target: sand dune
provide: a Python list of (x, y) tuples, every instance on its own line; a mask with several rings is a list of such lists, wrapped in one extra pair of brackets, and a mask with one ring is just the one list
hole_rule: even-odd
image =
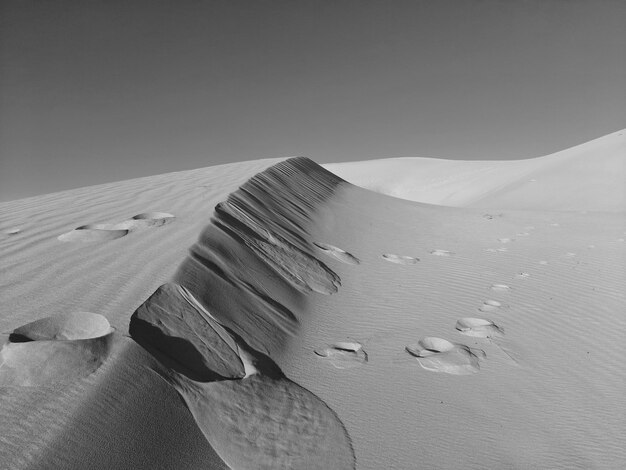
[[(582, 150), (576, 158), (569, 151), (535, 162), (530, 174), (503, 165), (469, 179), (465, 162), (445, 163), (451, 182), (428, 194), (451, 207), (395, 199), (351, 185), (307, 159), (257, 161), (110, 184), (1, 204), (2, 330), (7, 334), (0, 365), (0, 461), (8, 468), (356, 468), (360, 469), (457, 468), (618, 468), (625, 458), (623, 345), (626, 273), (625, 251), (626, 218), (602, 188), (584, 189), (589, 204), (580, 206), (578, 171), (592, 166)], [(55, 383), (44, 376), (66, 363), (52, 354), (4, 354), (16, 347), (100, 340), (109, 337), (108, 350), (94, 361), (83, 355), (72, 356), (80, 373)], [(117, 227), (129, 220), (151, 221), (127, 227), (124, 237), (69, 244), (57, 238), (89, 223)], [(595, 158), (615, 165), (604, 183), (615, 192), (621, 161), (611, 153), (618, 136), (613, 134), (586, 147), (596, 149)], [(541, 191), (528, 198), (526, 177), (553, 184), (560, 194), (538, 207)], [(40, 381), (15, 380), (15, 371), (36, 370)], [(589, 181), (599, 181), (601, 172), (590, 173)]]
[(395, 158), (323, 165), (327, 169), (354, 184), (378, 192), (400, 198), (427, 203), (453, 206), (492, 209), (594, 211), (623, 212), (626, 206), (626, 130), (621, 130), (595, 140), (544, 157), (510, 161), (464, 161), (435, 158)]

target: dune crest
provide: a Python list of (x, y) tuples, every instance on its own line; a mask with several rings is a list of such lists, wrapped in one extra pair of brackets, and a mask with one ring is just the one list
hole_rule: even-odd
[(174, 281), (186, 289), (223, 325), (241, 337), (256, 350), (271, 353), (282, 348), (287, 337), (294, 335), (298, 328), (302, 305), (308, 296), (318, 294), (331, 295), (337, 292), (341, 284), (340, 276), (318, 257), (319, 251), (308, 231), (317, 208), (332, 196), (337, 186), (345, 182), (307, 158), (292, 158), (271, 167), (247, 181), (224, 202), (217, 205), (211, 223), (204, 230), (174, 277)]
[[(319, 245), (313, 243), (307, 230), (318, 204), (332, 195), (333, 190), (341, 181), (309, 160), (296, 158), (276, 165), (257, 175), (217, 206), (211, 223), (206, 227), (172, 282), (162, 286), (132, 314), (129, 330), (132, 338), (154, 356), (166, 369), (159, 372), (180, 394), (207, 440), (228, 466), (240, 469), (355, 469), (354, 452), (348, 435), (340, 419), (320, 398), (287, 378), (271, 357), (297, 331), (303, 310), (300, 305), (308, 295), (336, 293), (341, 283), (339, 276), (317, 257)], [(328, 249), (350, 261), (356, 259), (333, 247)]]

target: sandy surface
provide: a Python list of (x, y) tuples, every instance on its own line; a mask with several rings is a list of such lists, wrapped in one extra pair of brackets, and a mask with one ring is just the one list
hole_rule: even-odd
[[(618, 468), (626, 459), (626, 411), (623, 333), (626, 329), (626, 215), (623, 211), (623, 137), (617, 133), (549, 157), (518, 162), (485, 162), (427, 163), (407, 160), (389, 162), (389, 178), (366, 162), (345, 165), (339, 175), (354, 182), (365, 175), (400, 192), (432, 182), (428, 194), (443, 206), (392, 198), (348, 184), (307, 159), (255, 161), (108, 184), (0, 204), (0, 247), (3, 349), (0, 353), (0, 460), (2, 468), (356, 468), (360, 469), (459, 468)], [(474, 177), (467, 176), (470, 164), (477, 168)]]

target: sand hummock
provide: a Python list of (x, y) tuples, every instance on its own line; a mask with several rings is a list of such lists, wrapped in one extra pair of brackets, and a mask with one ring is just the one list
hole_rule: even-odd
[[(256, 161), (109, 184), (0, 204), (3, 312), (0, 321), (5, 343), (0, 354), (0, 461), (8, 468), (348, 469), (467, 468), (618, 468), (625, 459), (623, 346), (626, 273), (624, 269), (626, 219), (616, 200), (623, 172), (614, 153), (624, 145), (620, 135), (614, 135), (535, 161), (523, 175), (504, 161), (469, 179), (466, 162), (445, 163), (447, 183), (428, 193), (455, 207), (398, 199), (357, 187), (307, 159)], [(80, 231), (128, 231), (122, 237), (68, 235)], [(601, 173), (593, 164), (614, 168), (598, 188)], [(385, 177), (382, 165), (369, 178)], [(589, 180), (579, 178), (583, 169), (589, 170)], [(401, 173), (413, 178), (409, 164)], [(364, 174), (368, 166), (351, 165)], [(526, 184), (537, 188), (530, 198)]]

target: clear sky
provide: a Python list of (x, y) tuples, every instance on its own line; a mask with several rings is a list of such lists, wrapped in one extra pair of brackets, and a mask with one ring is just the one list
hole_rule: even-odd
[(626, 0), (249, 0), (1, 0), (0, 11), (0, 201), (99, 183), (243, 160), (302, 155), (321, 163), (401, 156), (419, 156), (461, 159), (505, 159), (534, 157), (560, 150), (626, 127)]

